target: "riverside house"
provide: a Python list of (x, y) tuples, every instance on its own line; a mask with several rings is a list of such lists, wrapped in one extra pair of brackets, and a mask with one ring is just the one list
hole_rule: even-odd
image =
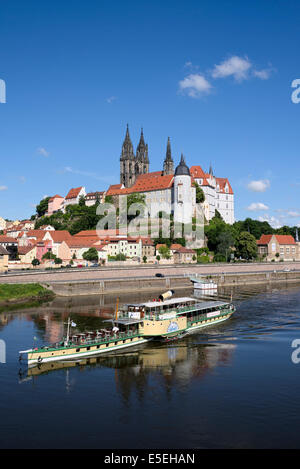
[(257, 242), (258, 249), (258, 253), (260, 257), (264, 257), (268, 262), (273, 260), (278, 261), (289, 261), (300, 260), (300, 243), (297, 243), (294, 238), (290, 235), (262, 235), (260, 239)]

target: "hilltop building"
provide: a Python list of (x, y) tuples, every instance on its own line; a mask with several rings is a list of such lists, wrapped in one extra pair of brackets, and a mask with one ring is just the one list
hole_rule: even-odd
[(205, 173), (200, 166), (193, 166), (189, 168), (186, 163), (185, 159), (182, 154), (179, 165), (174, 170), (174, 163), (171, 150), (170, 138), (168, 138), (165, 158), (162, 171), (149, 172), (149, 161), (148, 146), (145, 142), (142, 129), (140, 139), (135, 155), (127, 124), (125, 137), (122, 147), (120, 161), (120, 184), (111, 185), (107, 191), (106, 195), (111, 196), (115, 199), (122, 195), (127, 195), (133, 193), (144, 193), (147, 206), (151, 208), (150, 216), (156, 216), (159, 211), (171, 211), (174, 215), (174, 220), (187, 223), (191, 220), (195, 213), (196, 203), (196, 196), (195, 181), (202, 189), (205, 196), (205, 202), (201, 205), (207, 222), (214, 216), (217, 209), (226, 223), (234, 224), (234, 194), (231, 186), (227, 178), (219, 178), (215, 176), (211, 166), (209, 173)]

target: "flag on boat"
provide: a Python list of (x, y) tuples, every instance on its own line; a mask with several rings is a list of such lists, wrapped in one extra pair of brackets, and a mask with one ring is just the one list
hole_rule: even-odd
[(76, 323), (72, 321), (71, 324), (72, 327), (76, 327), (78, 325)]

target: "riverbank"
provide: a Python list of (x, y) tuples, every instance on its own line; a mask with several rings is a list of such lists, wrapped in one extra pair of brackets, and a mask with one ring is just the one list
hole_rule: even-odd
[[(160, 277), (147, 277), (121, 278), (97, 280), (82, 280), (49, 282), (46, 286), (50, 288), (57, 296), (67, 296), (65, 297), (92, 295), (105, 295), (109, 294), (118, 296), (120, 294), (126, 292), (135, 292), (140, 291), (149, 292), (161, 290), (169, 290), (192, 289), (193, 287), (189, 274), (171, 275)], [(228, 273), (225, 273), (202, 276), (203, 279), (212, 280), (220, 287), (233, 287), (239, 285), (252, 285), (282, 283), (293, 283), (300, 282), (300, 271), (281, 272), (273, 271), (271, 272)]]
[(53, 291), (49, 290), (36, 282), (31, 284), (0, 284), (0, 307), (10, 304), (22, 304), (27, 302), (38, 301), (48, 301), (54, 299), (55, 295)]

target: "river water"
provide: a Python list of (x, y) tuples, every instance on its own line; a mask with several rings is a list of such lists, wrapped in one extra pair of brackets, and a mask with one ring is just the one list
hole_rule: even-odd
[[(218, 325), (212, 326), (177, 342), (148, 344), (122, 354), (99, 357), (77, 363), (65, 363), (50, 364), (28, 370), (18, 362), (18, 351), (60, 339), (63, 333), (64, 323), (70, 315), (81, 331), (103, 327), (103, 320), (113, 312), (115, 299), (109, 297), (71, 298), (59, 298), (47, 305), (0, 313), (0, 337), (6, 344), (6, 363), (0, 363), (0, 448), (170, 448), (300, 448), (300, 363), (292, 359), (292, 353), (297, 358), (297, 351), (291, 343), (300, 337), (300, 285), (253, 286), (221, 291), (216, 298), (229, 299), (232, 292), (237, 311), (231, 319)], [(141, 293), (137, 295), (120, 296), (120, 302), (149, 300), (149, 294)], [(180, 291), (177, 296), (192, 295), (191, 291)]]

